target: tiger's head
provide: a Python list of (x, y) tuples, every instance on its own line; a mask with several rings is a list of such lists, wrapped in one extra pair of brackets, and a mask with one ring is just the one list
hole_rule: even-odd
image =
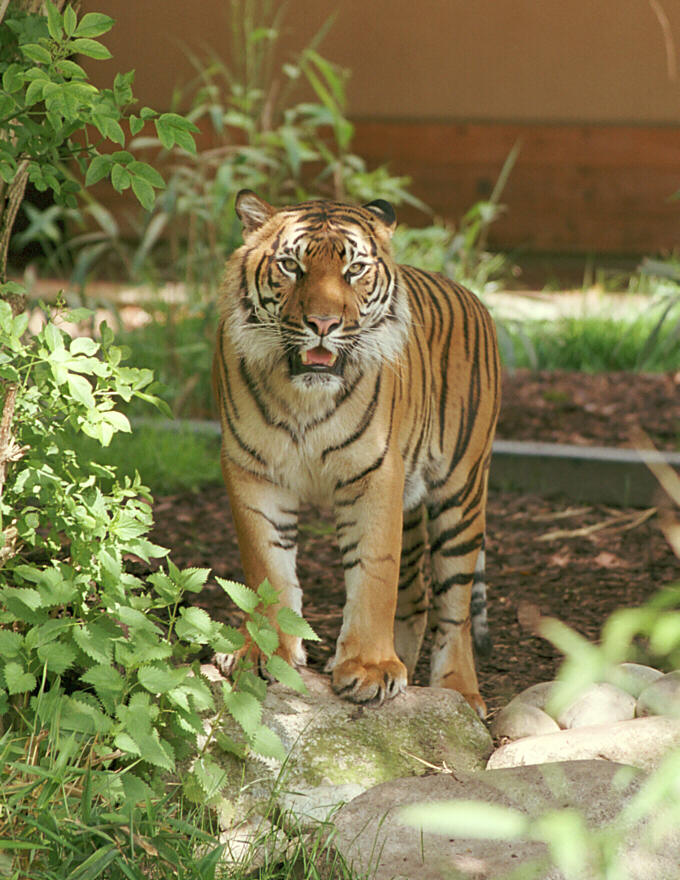
[(234, 206), (243, 226), (244, 245), (229, 260), (225, 282), (229, 331), (240, 355), (251, 365), (270, 371), (276, 364), (284, 364), (289, 379), (297, 388), (335, 390), (372, 365), (395, 360), (404, 347), (410, 323), (408, 299), (399, 283), (399, 271), (392, 254), (390, 239), (397, 221), (390, 203), (379, 199), (361, 207), (319, 200), (276, 209), (249, 190), (240, 191)]

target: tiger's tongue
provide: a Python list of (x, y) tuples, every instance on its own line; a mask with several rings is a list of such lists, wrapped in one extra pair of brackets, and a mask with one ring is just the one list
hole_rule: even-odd
[(333, 355), (330, 351), (318, 345), (317, 347), (310, 349), (305, 352), (306, 358), (304, 359), (308, 365), (315, 365), (326, 366), (330, 365)]

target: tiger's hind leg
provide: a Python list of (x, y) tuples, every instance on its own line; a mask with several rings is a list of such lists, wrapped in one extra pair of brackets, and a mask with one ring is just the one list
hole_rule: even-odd
[(395, 650), (407, 669), (409, 682), (412, 682), (426, 627), (429, 604), (428, 589), (423, 576), (423, 562), (427, 536), (424, 508), (421, 504), (418, 508), (404, 513), (397, 610), (395, 620)]
[(485, 478), (481, 491), (470, 498), (464, 497), (454, 506), (447, 498), (435, 498), (428, 508), (430, 545), (432, 572), (432, 609), (431, 628), (434, 634), (431, 664), (430, 685), (458, 690), (482, 718), (486, 715), (486, 708), (479, 691), (473, 652), (473, 628), (476, 641), (481, 649), (488, 648), (489, 640), (485, 617), (485, 589), (483, 576), (486, 484)]

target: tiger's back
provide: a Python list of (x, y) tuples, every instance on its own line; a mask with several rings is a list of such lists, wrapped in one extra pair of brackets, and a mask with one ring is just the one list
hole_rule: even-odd
[[(390, 206), (381, 201), (359, 209), (337, 203), (312, 202), (277, 211), (247, 191), (236, 200), (246, 243), (229, 261), (223, 288), (223, 313), (214, 365), (215, 388), (223, 426), (223, 470), (236, 523), (246, 579), (254, 587), (266, 576), (281, 590), (282, 602), (300, 611), (301, 599), (295, 571), (295, 533), (299, 503), (308, 499), (333, 506), (347, 589), (347, 603), (333, 667), (334, 689), (354, 700), (379, 700), (400, 690), (415, 666), (429, 607), (435, 631), (431, 681), (460, 690), (481, 711), (471, 643), (473, 624), (479, 645), (486, 641), (483, 593), (483, 537), (488, 464), (499, 401), (499, 368), (493, 326), (487, 311), (470, 292), (438, 275), (394, 264), (389, 244), (394, 221)], [(280, 653), (294, 663), (304, 660), (299, 642), (282, 634)], [(422, 574), (423, 553), (429, 540), (434, 584), (429, 596)]]

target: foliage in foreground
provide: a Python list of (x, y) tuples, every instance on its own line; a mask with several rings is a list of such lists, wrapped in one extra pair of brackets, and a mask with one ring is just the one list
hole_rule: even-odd
[[(23, 870), (61, 870), (57, 876), (89, 877), (106, 867), (111, 876), (143, 876), (142, 866), (155, 852), (168, 861), (173, 834), (189, 835), (186, 854), (204, 832), (187, 820), (182, 803), (188, 796), (203, 803), (224, 781), (224, 773), (206, 753), (206, 717), (213, 716), (208, 730), (219, 736), (219, 721), (226, 712), (236, 720), (243, 734), (237, 742), (220, 736), (219, 747), (283, 757), (281, 742), (259, 719), (267, 685), (245, 664), (238, 666), (231, 683), (223, 682), (219, 705), (199, 670), (200, 651), (231, 653), (243, 645), (244, 636), (186, 601), (206, 583), (208, 569), (180, 570), (172, 563), (143, 578), (131, 572), (126, 562), (131, 556), (147, 564), (168, 552), (147, 540), (152, 520), (149, 493), (137, 475), (119, 482), (115, 469), (75, 455), (71, 438), (82, 432), (106, 447), (115, 433), (130, 431), (129, 421), (115, 406), (136, 397), (152, 402), (150, 371), (126, 367), (110, 331), (104, 327), (101, 344), (88, 338), (71, 339), (50, 320), (35, 337), (25, 337), (27, 314), (12, 317), (10, 306), (0, 300), (0, 375), (11, 383), (13, 454), (0, 500), (0, 529), (3, 539), (0, 573), (0, 713), (4, 734), (2, 839), (5, 852), (14, 852)], [(241, 585), (217, 579), (225, 591), (248, 615), (248, 634), (266, 656), (269, 675), (301, 690), (298, 674), (274, 654), (279, 637), (264, 612), (279, 599), (266, 581), (256, 593)], [(276, 619), (283, 632), (313, 638), (310, 628), (294, 613), (281, 610)], [(191, 771), (166, 790), (179, 761), (191, 762)], [(65, 822), (58, 848), (49, 843)]]

